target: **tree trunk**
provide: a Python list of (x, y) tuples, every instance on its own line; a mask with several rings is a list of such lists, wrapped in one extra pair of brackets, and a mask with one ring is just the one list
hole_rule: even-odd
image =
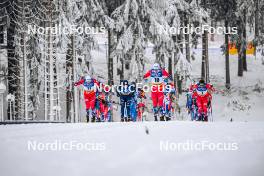
[(202, 34), (202, 58), (201, 73), (201, 78), (204, 79), (205, 79), (206, 75), (206, 38), (205, 34), (206, 33)]
[[(114, 45), (113, 36), (114, 35), (112, 31), (111, 30), (110, 28), (108, 31), (108, 63), (107, 61), (108, 67), (108, 85), (114, 85), (114, 77), (113, 73), (114, 69), (113, 62), (113, 57), (111, 53), (112, 53)], [(113, 117), (113, 112), (114, 111), (110, 110), (111, 117)], [(110, 94), (109, 99), (110, 102), (112, 100), (112, 96)], [(123, 77), (124, 75), (124, 70), (122, 71), (123, 73)], [(111, 121), (113, 121), (113, 118), (111, 118)]]
[[(54, 121), (54, 87), (54, 66), (53, 49), (53, 37), (51, 31), (52, 30), (49, 30), (48, 38), (49, 48), (48, 46), (49, 55), (48, 53), (49, 67), (49, 109), (49, 120)], [(52, 9), (51, 3), (52, 5), (52, 0), (50, 0), (49, 3), (49, 8), (50, 6), (49, 13), (49, 25), (50, 29), (53, 27), (52, 20)]]
[(209, 32), (205, 31), (205, 59), (206, 63), (205, 61), (206, 65), (205, 63), (206, 68), (206, 72), (205, 79), (206, 82), (210, 82), (210, 77), (209, 74), (210, 76), (209, 71), (209, 56), (208, 51), (209, 53), (208, 48), (208, 40), (209, 42), (208, 37), (208, 33)]
[[(178, 95), (182, 94), (182, 80), (177, 72), (177, 69), (175, 72), (176, 75), (175, 78), (177, 81), (176, 80), (177, 87)], [(177, 53), (181, 52), (182, 54), (183, 52), (183, 34), (181, 34), (183, 33), (179, 34), (177, 40), (179, 48), (178, 50), (177, 48)], [(178, 56), (176, 53), (175, 60), (175, 67), (176, 67), (178, 60)]]
[[(15, 58), (15, 49), (14, 40), (16, 24), (14, 21), (14, 16), (18, 14), (17, 13), (16, 11), (12, 11), (12, 8), (7, 8), (10, 15), (10, 23), (7, 29), (7, 46), (8, 66), (8, 93), (12, 94), (12, 95), (16, 96), (18, 91), (18, 79), (14, 77), (14, 75), (18, 75), (18, 71), (17, 66), (18, 66), (18, 62)], [(17, 107), (17, 100), (15, 96), (15, 102), (11, 102), (9, 107), (8, 105), (8, 109), (7, 112), (8, 118), (6, 119), (10, 120), (15, 119), (17, 108), (11, 108), (13, 107)]]
[[(45, 42), (45, 44), (44, 53), (45, 53), (43, 58), (44, 62), (44, 119), (45, 121), (48, 120), (48, 92), (47, 94), (48, 88), (48, 67), (47, 63), (49, 62), (47, 62), (48, 56), (48, 49), (49, 45), (48, 42)], [(45, 41), (48, 41), (48, 35), (45, 35), (43, 36)], [(44, 27), (46, 27), (45, 23), (44, 22)]]
[[(73, 81), (71, 82), (77, 81), (77, 75), (76, 71), (77, 67), (76, 50), (75, 45), (75, 37), (73, 34), (71, 38), (72, 44), (72, 67)], [(73, 85), (73, 103), (74, 119), (74, 123), (79, 122), (78, 111), (78, 92), (77, 87), (74, 87)]]
[(242, 27), (244, 25), (240, 24), (243, 22), (240, 20), (238, 22), (239, 26), (238, 24), (238, 37), (239, 37), (237, 42), (238, 58), (238, 76), (242, 77), (243, 75), (243, 59), (242, 54), (243, 56), (242, 52), (243, 54), (242, 37), (242, 32), (243, 34)]
[[(226, 85), (225, 85), (227, 89), (230, 89), (230, 73), (229, 58), (229, 35), (228, 35), (226, 30), (225, 39), (225, 49), (226, 47), (225, 55), (225, 59), (226, 75)], [(228, 22), (229, 21), (225, 20), (225, 26), (227, 30), (228, 27)]]
[(242, 77), (243, 75), (243, 62), (242, 55), (240, 50), (241, 50), (239, 46), (238, 51), (238, 76)]
[(172, 55), (171, 53), (168, 59), (168, 72), (171, 76), (172, 74)]
[[(213, 41), (215, 41), (215, 34), (211, 34), (210, 36), (210, 40)], [(211, 26), (214, 27), (216, 27), (216, 22), (212, 20), (211, 22)]]
[[(23, 77), (24, 91), (23, 89), (24, 97), (24, 105), (23, 109), (24, 115), (23, 113), (25, 121), (29, 120), (28, 117), (28, 92), (27, 85), (28, 87), (27, 80), (27, 63), (26, 46), (26, 33), (24, 30), (22, 34), (23, 42), (23, 52), (22, 50), (23, 54)], [(23, 0), (23, 4), (22, 6), (23, 10), (22, 19), (23, 20), (22, 23), (22, 29), (25, 30), (25, 3)]]
[(255, 51), (254, 55), (256, 55), (256, 51), (258, 43), (259, 29), (259, 0), (255, 0), (255, 5), (256, 9), (255, 14), (255, 41), (256, 39), (255, 47)]
[[(203, 35), (202, 36), (202, 59), (201, 74), (201, 78), (205, 80), (207, 82), (211, 81), (209, 79), (209, 66), (208, 49), (208, 31), (204, 31)], [(206, 10), (207, 5), (207, 1), (205, 0), (203, 0), (202, 3), (202, 4)], [(207, 19), (205, 19), (205, 22), (207, 22)]]
[[(177, 55), (178, 50), (175, 46), (175, 49), (172, 55), (173, 63), (173, 69), (174, 67), (173, 74), (173, 81), (175, 86), (176, 92), (177, 97), (178, 97), (178, 93), (177, 78), (177, 72), (176, 67), (177, 63), (177, 59), (176, 55)], [(176, 44), (177, 42), (177, 38), (178, 37), (174, 36), (172, 38), (175, 44), (176, 45), (178, 44)]]
[(243, 45), (244, 43), (243, 48), (243, 70), (246, 71), (247, 71), (247, 57), (246, 53), (247, 47), (247, 41), (246, 26), (247, 23), (246, 18), (246, 10), (244, 10), (244, 14), (243, 21), (244, 19), (243, 25), (244, 23), (243, 30), (243, 42), (244, 40)]
[(109, 85), (113, 85), (114, 84), (113, 77), (113, 58), (111, 52), (112, 54), (113, 48), (113, 34), (111, 30), (108, 30), (108, 83)]
[(68, 62), (66, 62), (66, 70), (67, 80), (68, 84), (66, 90), (66, 121), (69, 122), (73, 122), (72, 111), (73, 111), (72, 108), (73, 97), (72, 93), (73, 87), (72, 88), (73, 77), (72, 70), (73, 65), (72, 48), (72, 41), (69, 45), (68, 43), (68, 48), (67, 52), (66, 59)]
[[(185, 31), (186, 35), (185, 33), (185, 43), (186, 55), (186, 59), (189, 63), (190, 61), (191, 56), (190, 53), (190, 34)], [(185, 26), (188, 26), (189, 22), (189, 18), (186, 14), (185, 16)]]
[(28, 92), (27, 85), (28, 87), (27, 80), (27, 63), (26, 48), (26, 41), (25, 41), (26, 39), (25, 32), (23, 32), (23, 70), (24, 72), (23, 77), (24, 77), (23, 79), (24, 83), (23, 81), (24, 87), (24, 105), (23, 109), (24, 115), (23, 113), (24, 117), (24, 118), (26, 121), (29, 120), (28, 117)]
[(120, 60), (121, 64), (120, 75), (120, 80), (123, 80), (124, 78), (124, 58), (123, 56)]
[(178, 36), (177, 34), (177, 39), (178, 45), (180, 50), (178, 52), (184, 53), (183, 52), (183, 35), (181, 32)]

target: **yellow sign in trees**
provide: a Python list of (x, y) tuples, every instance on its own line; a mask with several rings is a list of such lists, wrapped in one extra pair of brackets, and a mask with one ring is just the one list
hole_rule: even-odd
[[(246, 54), (249, 55), (254, 55), (255, 51), (255, 47), (253, 46), (253, 42), (249, 42), (247, 43), (247, 47)], [(229, 53), (230, 55), (234, 55), (238, 54), (238, 51), (236, 47), (236, 43), (229, 43)]]

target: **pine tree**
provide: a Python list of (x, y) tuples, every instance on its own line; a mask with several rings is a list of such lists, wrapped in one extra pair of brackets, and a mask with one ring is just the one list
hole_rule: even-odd
[(236, 25), (236, 21), (233, 19), (236, 19), (235, 13), (236, 9), (236, 0), (227, 0), (229, 1), (223, 0), (217, 0), (216, 2), (215, 0), (211, 6), (210, 5), (211, 13), (210, 15), (213, 20), (218, 21), (224, 20), (224, 26), (226, 29), (224, 36), (225, 34), (225, 43), (223, 47), (223, 51), (225, 54), (225, 59), (226, 83), (225, 85), (227, 89), (229, 89), (231, 84), (230, 77), (229, 55), (229, 47), (230, 37), (228, 33), (228, 28)]
[[(146, 63), (146, 59), (144, 56), (144, 51), (147, 45), (148, 40), (149, 41), (156, 45), (155, 51), (158, 57), (158, 62), (164, 62), (164, 47), (166, 42), (170, 39), (168, 33), (161, 33), (156, 32), (162, 29), (163, 25), (167, 27), (166, 21), (162, 15), (159, 15), (158, 11), (153, 7), (153, 2), (149, 0), (144, 1), (134, 0), (126, 0), (123, 4), (114, 11), (112, 15), (113, 18), (116, 22), (115, 28), (115, 32), (121, 34), (118, 40), (114, 50), (121, 51), (121, 56), (126, 56), (127, 60), (123, 61), (126, 63), (129, 63), (127, 68), (132, 68), (125, 75), (126, 79), (132, 78), (132, 75), (136, 75), (133, 79), (141, 80), (144, 67), (144, 63)], [(137, 74), (133, 74), (133, 68), (137, 68)], [(135, 66), (131, 65), (135, 62)]]
[(36, 118), (36, 112), (38, 108), (38, 94), (39, 90), (38, 69), (37, 64), (38, 66), (39, 61), (37, 58), (39, 53), (36, 46), (37, 44), (36, 36), (28, 33), (28, 26), (32, 23), (34, 23), (34, 16), (31, 9), (35, 9), (35, 4), (30, 1), (21, 0), (17, 0), (10, 3), (9, 11), (10, 25), (8, 29), (8, 48), (10, 48), (8, 56), (9, 58), (9, 66), (10, 66), (8, 74), (9, 74), (9, 92), (15, 96), (15, 112), (13, 112), (17, 118), (21, 118), (27, 120)]
[(243, 76), (243, 71), (247, 71), (246, 49), (247, 47), (247, 36), (246, 32), (247, 24), (251, 24), (248, 26), (252, 26), (251, 25), (254, 20), (251, 19), (254, 17), (255, 11), (254, 1), (253, 0), (247, 1), (237, 0), (237, 11), (236, 16), (238, 28), (237, 44), (238, 52), (238, 76)]

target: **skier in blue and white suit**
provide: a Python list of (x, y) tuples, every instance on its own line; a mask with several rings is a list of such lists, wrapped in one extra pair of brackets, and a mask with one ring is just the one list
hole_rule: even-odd
[(172, 106), (173, 101), (176, 97), (175, 98), (176, 92), (175, 88), (173, 84), (174, 83), (168, 83), (167, 81), (167, 86), (165, 90), (164, 91), (163, 108), (163, 116), (165, 116), (166, 120), (167, 121), (171, 120), (171, 116)]
[[(131, 120), (135, 122), (137, 119), (137, 105), (138, 91), (135, 91), (134, 95), (131, 100), (130, 108), (130, 112)], [(137, 83), (133, 82), (130, 84), (136, 88), (136, 84)]]
[(117, 96), (120, 97), (121, 109), (121, 120), (122, 122), (127, 121), (131, 121), (131, 110), (130, 112), (131, 106), (131, 102), (133, 98), (135, 93), (135, 89), (134, 85), (129, 85), (127, 80), (123, 80), (119, 82), (121, 83), (120, 84), (117, 89)]

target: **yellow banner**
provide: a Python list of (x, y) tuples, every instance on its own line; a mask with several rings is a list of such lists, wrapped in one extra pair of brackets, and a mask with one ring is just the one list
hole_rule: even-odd
[[(238, 49), (237, 51), (236, 44), (234, 43), (229, 43), (229, 54), (232, 55), (237, 55), (238, 53)], [(253, 45), (253, 42), (249, 42), (247, 45), (247, 47), (246, 54), (249, 55), (254, 55), (255, 51), (255, 49)]]

